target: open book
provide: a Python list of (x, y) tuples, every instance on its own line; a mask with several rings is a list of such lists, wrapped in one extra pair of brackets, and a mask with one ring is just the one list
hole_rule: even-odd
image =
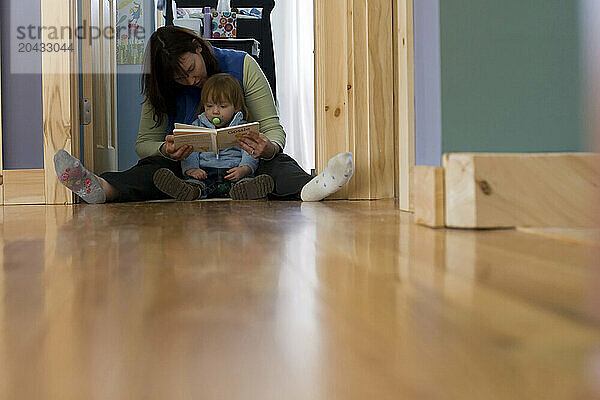
[(195, 152), (205, 152), (203, 151), (218, 153), (218, 151), (232, 147), (237, 145), (236, 138), (250, 132), (259, 133), (259, 123), (255, 122), (236, 126), (214, 129), (178, 123), (175, 123), (173, 132), (175, 147), (177, 149), (184, 145), (192, 145)]

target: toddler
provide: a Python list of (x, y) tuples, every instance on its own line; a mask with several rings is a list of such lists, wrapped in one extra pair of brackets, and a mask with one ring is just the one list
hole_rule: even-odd
[[(274, 184), (273, 179), (267, 175), (253, 176), (259, 161), (237, 146), (219, 151), (218, 155), (212, 152), (194, 152), (185, 160), (181, 162), (184, 180), (178, 179), (171, 170), (164, 168), (157, 171), (154, 176), (154, 182), (157, 188), (166, 194), (179, 200), (190, 200), (217, 197), (230, 197), (235, 200), (251, 200), (265, 197), (273, 190)], [(203, 85), (201, 99), (201, 106), (204, 110), (192, 124), (209, 128), (219, 128), (245, 124), (244, 115), (249, 115), (244, 102), (243, 92), (239, 83), (233, 76), (223, 73), (212, 75)]]

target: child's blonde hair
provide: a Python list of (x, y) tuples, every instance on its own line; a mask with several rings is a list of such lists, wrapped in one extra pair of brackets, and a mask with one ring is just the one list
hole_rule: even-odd
[(213, 75), (207, 79), (202, 88), (201, 99), (201, 107), (204, 108), (204, 105), (210, 102), (213, 103), (218, 103), (227, 102), (233, 105), (236, 112), (240, 111), (244, 114), (244, 118), (248, 119), (248, 110), (245, 104), (243, 92), (238, 80), (231, 75), (226, 73), (219, 73)]

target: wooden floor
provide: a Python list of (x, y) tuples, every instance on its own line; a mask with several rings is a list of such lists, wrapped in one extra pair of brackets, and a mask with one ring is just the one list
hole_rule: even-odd
[(569, 399), (592, 398), (595, 364), (592, 357), (600, 350), (600, 334), (593, 317), (594, 289), (593, 262), (597, 248), (510, 230), (488, 231), (434, 230), (412, 224), (412, 214), (402, 213), (392, 201), (303, 203), (297, 202), (220, 202), (174, 202), (65, 206), (18, 206), (1, 208), (0, 269), (0, 399)]

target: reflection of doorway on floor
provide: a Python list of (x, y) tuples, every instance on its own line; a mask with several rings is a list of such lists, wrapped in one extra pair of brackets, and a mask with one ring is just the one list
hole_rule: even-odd
[(282, 2), (276, 2), (272, 15), (273, 44), (274, 48), (277, 85), (277, 96), (281, 123), (286, 133), (286, 145), (285, 152), (292, 157), (310, 174), (315, 165), (314, 94), (314, 35), (313, 2), (304, 0), (289, 0)]

